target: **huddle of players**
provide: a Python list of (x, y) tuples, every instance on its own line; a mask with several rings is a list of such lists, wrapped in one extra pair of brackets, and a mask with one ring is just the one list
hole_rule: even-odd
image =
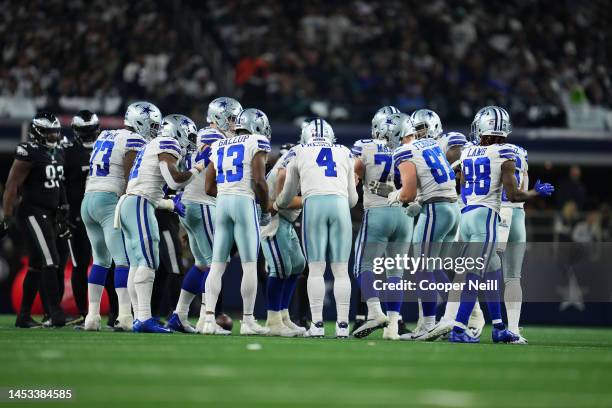
[[(198, 132), (192, 120), (182, 115), (163, 116), (150, 102), (136, 102), (127, 108), (124, 129), (103, 131), (94, 142), (81, 214), (92, 246), (94, 262), (89, 278), (89, 308), (84, 327), (87, 331), (100, 329), (99, 303), (110, 263), (115, 262), (115, 288), (120, 306), (115, 328), (140, 332), (168, 333), (172, 331), (230, 334), (215, 323), (214, 311), (221, 288), (221, 280), (234, 242), (240, 254), (243, 272), (241, 292), (244, 301), (241, 334), (324, 337), (322, 313), (325, 290), (323, 275), (328, 260), (334, 277), (334, 293), (337, 309), (336, 337), (347, 338), (351, 288), (348, 270), (351, 242), (350, 208), (357, 203), (356, 181), (363, 180), (365, 214), (355, 250), (355, 272), (368, 308), (368, 320), (352, 334), (363, 338), (376, 329), (385, 326), (384, 339), (399, 339), (397, 324), (401, 299), (388, 299), (386, 316), (373, 286), (372, 259), (387, 251), (407, 251), (412, 242), (420, 253), (437, 256), (442, 247), (436, 244), (454, 241), (460, 229), (460, 242), (479, 242), (479, 251), (491, 259), (484, 270), (467, 272), (465, 279), (501, 279), (501, 265), (496, 252), (497, 221), (502, 198), (510, 203), (521, 202), (536, 195), (551, 195), (553, 187), (537, 182), (534, 191), (527, 191), (527, 158), (524, 149), (504, 143), (512, 128), (507, 111), (497, 107), (484, 107), (474, 118), (471, 144), (459, 133), (443, 134), (438, 116), (430, 110), (420, 110), (408, 117), (392, 107), (380, 108), (372, 122), (372, 139), (358, 140), (351, 151), (336, 143), (331, 125), (319, 118), (304, 123), (299, 144), (283, 155), (266, 177), (265, 168), (271, 133), (267, 116), (257, 109), (243, 109), (238, 102), (230, 98), (219, 98), (210, 103), (207, 118), (210, 126)], [(159, 232), (154, 209), (177, 212), (187, 232), (195, 263), (185, 276), (177, 306), (165, 328), (151, 314), (151, 294), (159, 257)], [(481, 329), (465, 331), (478, 294), (464, 290), (460, 303), (448, 302), (444, 319), (435, 324), (436, 300), (430, 293), (418, 293), (422, 317), (416, 331), (400, 338), (414, 340), (433, 340), (450, 332), (450, 341), (475, 342)], [(484, 293), (494, 325), (493, 341), (526, 343), (517, 331), (520, 302), (507, 302), (510, 330), (501, 321), (500, 293)], [(16, 159), (29, 155), (19, 151), (26, 146), (47, 149), (51, 164), (56, 164), (54, 134), (59, 138), (59, 121), (47, 113), (34, 119), (30, 131), (32, 142), (18, 147)], [(308, 291), (313, 323), (307, 331), (289, 320), (288, 308), (297, 278), (308, 261)], [(261, 244), (268, 272), (268, 320), (265, 328), (254, 321), (253, 310), (257, 288), (256, 259)], [(42, 268), (58, 265), (41, 243), (56, 237), (52, 231), (39, 235), (41, 219), (26, 214), (24, 218), (42, 255)], [(525, 240), (522, 205), (510, 204), (511, 212), (502, 212), (511, 239)], [(512, 275), (504, 267), (506, 287), (520, 292), (520, 266), (523, 254), (514, 254)], [(186, 318), (190, 303), (201, 292), (203, 301), (199, 322), (194, 329)], [(59, 202), (50, 202), (50, 211), (62, 207), (62, 172), (58, 166), (49, 184), (57, 185)], [(421, 271), (416, 276), (431, 281), (449, 280), (445, 271)], [(52, 285), (42, 286), (50, 293), (51, 316), (62, 313)], [(455, 186), (455, 170), (460, 172), (463, 209), (460, 217)], [(302, 212), (302, 251), (293, 223)], [(391, 272), (388, 280), (401, 279), (402, 271)], [(167, 188), (182, 192), (167, 198)], [(12, 214), (6, 203), (5, 193), (5, 214)]]

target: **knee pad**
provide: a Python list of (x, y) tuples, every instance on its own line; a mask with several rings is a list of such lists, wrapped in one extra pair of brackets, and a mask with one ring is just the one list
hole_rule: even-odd
[(153, 283), (155, 276), (155, 270), (152, 269), (147, 267), (141, 266), (139, 266), (136, 270), (134, 277), (134, 283), (136, 284), (147, 283)]

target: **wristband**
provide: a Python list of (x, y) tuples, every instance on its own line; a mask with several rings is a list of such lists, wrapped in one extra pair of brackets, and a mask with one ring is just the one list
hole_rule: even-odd
[(157, 205), (158, 210), (159, 209), (173, 211), (174, 209), (174, 204), (172, 200), (170, 199), (160, 199)]

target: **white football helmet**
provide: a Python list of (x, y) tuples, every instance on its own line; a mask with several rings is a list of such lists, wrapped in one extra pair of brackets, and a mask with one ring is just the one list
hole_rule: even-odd
[(124, 121), (124, 125), (132, 128), (137, 133), (147, 140), (149, 140), (157, 136), (161, 124), (162, 118), (161, 112), (156, 106), (151, 103), (143, 101), (139, 101), (129, 105), (126, 111)]
[(371, 133), (372, 131), (372, 137), (375, 138), (375, 133), (379, 126), (381, 122), (385, 120), (388, 115), (400, 113), (399, 109), (393, 106), (384, 106), (377, 111), (374, 116), (372, 120)]
[(401, 140), (406, 136), (416, 133), (415, 129), (409, 116), (402, 113), (398, 113), (392, 114), (386, 116), (385, 120), (380, 123), (376, 132), (375, 139), (387, 141), (387, 146), (392, 149), (396, 148), (401, 144)]
[(429, 137), (436, 139), (443, 133), (440, 117), (433, 111), (428, 109), (421, 109), (411, 113), (411, 120), (417, 132), (417, 138)]
[(265, 135), (271, 141), (271, 129), (268, 118), (265, 113), (258, 109), (252, 108), (248, 108), (241, 111), (237, 117), (236, 120), (235, 130), (245, 130), (253, 134)]
[(213, 124), (227, 136), (233, 135), (235, 122), (238, 115), (242, 110), (241, 104), (235, 99), (228, 97), (220, 97), (215, 99), (208, 105), (207, 118), (208, 123)]
[(481, 136), (486, 135), (506, 137), (512, 132), (512, 126), (508, 112), (503, 108), (495, 106), (487, 106), (477, 112), (472, 123), (470, 135), (473, 139), (473, 143), (479, 144)]
[(300, 143), (304, 144), (308, 143), (313, 139), (326, 139), (331, 142), (334, 143), (336, 140), (333, 129), (329, 123), (323, 119), (318, 118), (311, 120), (304, 128), (303, 126), (300, 139)]
[(196, 149), (197, 128), (194, 122), (189, 118), (184, 115), (178, 114), (172, 114), (164, 117), (161, 126), (160, 135), (166, 137), (171, 137), (177, 140), (182, 149), (188, 151), (192, 151)]

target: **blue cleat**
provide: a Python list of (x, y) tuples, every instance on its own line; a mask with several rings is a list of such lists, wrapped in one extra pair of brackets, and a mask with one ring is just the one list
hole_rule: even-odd
[(136, 319), (135, 319), (132, 324), (132, 331), (135, 332), (140, 332), (141, 330), (142, 323), (140, 320)]
[(183, 324), (179, 317), (176, 313), (173, 313), (165, 326), (172, 331), (180, 332), (185, 333), (196, 333), (196, 331), (187, 321), (187, 324)]
[(516, 334), (505, 328), (495, 328), (494, 326), (492, 333), (492, 339), (494, 343), (512, 343), (516, 342), (520, 340), (520, 336)]
[(480, 337), (474, 337), (470, 335), (467, 331), (463, 330), (464, 331), (459, 331), (455, 329), (454, 329), (450, 332), (449, 337), (449, 342), (462, 343), (479, 343), (480, 339)]
[(168, 334), (173, 332), (169, 329), (165, 328), (158, 323), (154, 318), (151, 318), (141, 322), (139, 320), (138, 324), (134, 324), (133, 329), (134, 332), (145, 333), (155, 333)]

